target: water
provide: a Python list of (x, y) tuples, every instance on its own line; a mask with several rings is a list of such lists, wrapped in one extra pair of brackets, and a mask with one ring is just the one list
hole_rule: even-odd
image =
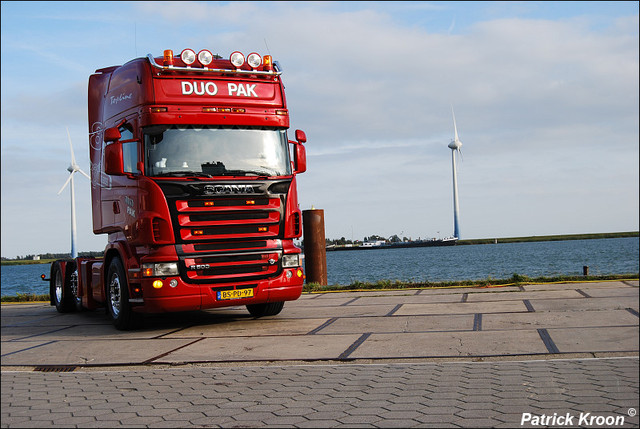
[(510, 278), (514, 273), (531, 277), (566, 275), (583, 275), (583, 266), (588, 266), (590, 275), (639, 273), (639, 238), (626, 238), (559, 241), (548, 242), (504, 243), (480, 245), (463, 245), (448, 247), (433, 247), (327, 252), (328, 283), (348, 285), (355, 281), (374, 282), (379, 280), (422, 281), (438, 282), (443, 281), (494, 279)]
[(40, 277), (44, 273), (48, 279), (50, 272), (50, 264), (34, 264), (30, 265), (2, 265), (1, 270), (0, 291), (2, 296), (13, 296), (19, 293), (27, 293), (40, 295), (43, 294), (49, 294), (49, 282), (42, 281)]
[[(582, 275), (584, 266), (589, 266), (589, 274), (596, 275), (639, 273), (639, 238), (627, 238), (518, 243), (505, 243), (481, 245), (463, 245), (448, 247), (414, 248), (376, 250), (327, 252), (328, 283), (348, 285), (355, 281), (374, 282), (381, 280), (420, 281), (480, 280), (489, 278), (502, 279), (511, 277), (515, 273), (531, 277), (565, 275)], [(18, 293), (49, 294), (48, 282), (41, 281), (40, 275), (45, 274), (49, 277), (50, 264), (2, 266), (0, 288), (1, 296), (10, 296)]]

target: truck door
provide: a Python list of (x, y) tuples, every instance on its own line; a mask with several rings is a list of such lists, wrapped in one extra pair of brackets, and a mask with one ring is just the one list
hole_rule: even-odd
[(121, 137), (117, 144), (122, 144), (123, 170), (125, 174), (120, 176), (110, 176), (110, 189), (102, 189), (102, 207), (103, 225), (111, 232), (121, 232), (130, 243), (137, 238), (138, 228), (139, 203), (138, 192), (138, 181), (140, 174), (138, 162), (140, 158), (140, 142), (135, 133), (135, 119), (131, 119), (119, 126)]

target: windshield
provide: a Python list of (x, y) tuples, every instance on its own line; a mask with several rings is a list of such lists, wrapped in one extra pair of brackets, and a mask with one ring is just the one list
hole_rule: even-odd
[(219, 176), (282, 176), (291, 174), (287, 137), (285, 129), (247, 127), (195, 126), (157, 125), (144, 128), (146, 175), (158, 177), (165, 176), (202, 176), (206, 177)]

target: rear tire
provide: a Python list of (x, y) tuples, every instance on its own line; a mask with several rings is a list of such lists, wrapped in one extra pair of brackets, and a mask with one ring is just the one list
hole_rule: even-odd
[(129, 293), (126, 275), (122, 262), (117, 256), (111, 262), (109, 266), (106, 282), (106, 301), (108, 313), (115, 327), (120, 330), (128, 330), (133, 329), (139, 326), (141, 321), (141, 315), (133, 312), (129, 300)]
[(71, 294), (71, 299), (75, 308), (75, 311), (83, 311), (82, 299), (79, 295), (78, 286), (78, 279), (79, 275), (76, 261), (70, 261), (67, 265), (66, 269), (66, 273), (65, 280), (69, 285), (69, 289)]
[[(69, 275), (63, 271), (60, 261), (52, 262), (50, 278), (50, 294), (57, 311), (61, 313), (67, 313), (75, 311), (75, 298), (73, 297)], [(67, 269), (64, 271), (70, 272), (68, 264), (73, 261), (69, 261), (67, 264)]]
[(257, 318), (262, 317), (269, 316), (273, 316), (279, 314), (282, 310), (285, 302), (272, 302), (274, 303), (256, 304), (252, 304), (246, 305), (247, 309), (251, 315)]

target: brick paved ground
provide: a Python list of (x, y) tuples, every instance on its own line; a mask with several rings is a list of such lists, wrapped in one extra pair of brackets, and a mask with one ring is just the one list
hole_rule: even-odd
[(141, 367), (118, 369), (77, 369), (72, 372), (2, 371), (1, 427), (404, 427), (520, 427), (524, 413), (529, 413), (531, 418), (523, 427), (535, 427), (545, 417), (568, 417), (572, 427), (638, 427), (638, 357), (591, 359), (475, 362), (390, 363), (380, 364), (317, 364), (262, 366), (189, 366), (165, 368)]

